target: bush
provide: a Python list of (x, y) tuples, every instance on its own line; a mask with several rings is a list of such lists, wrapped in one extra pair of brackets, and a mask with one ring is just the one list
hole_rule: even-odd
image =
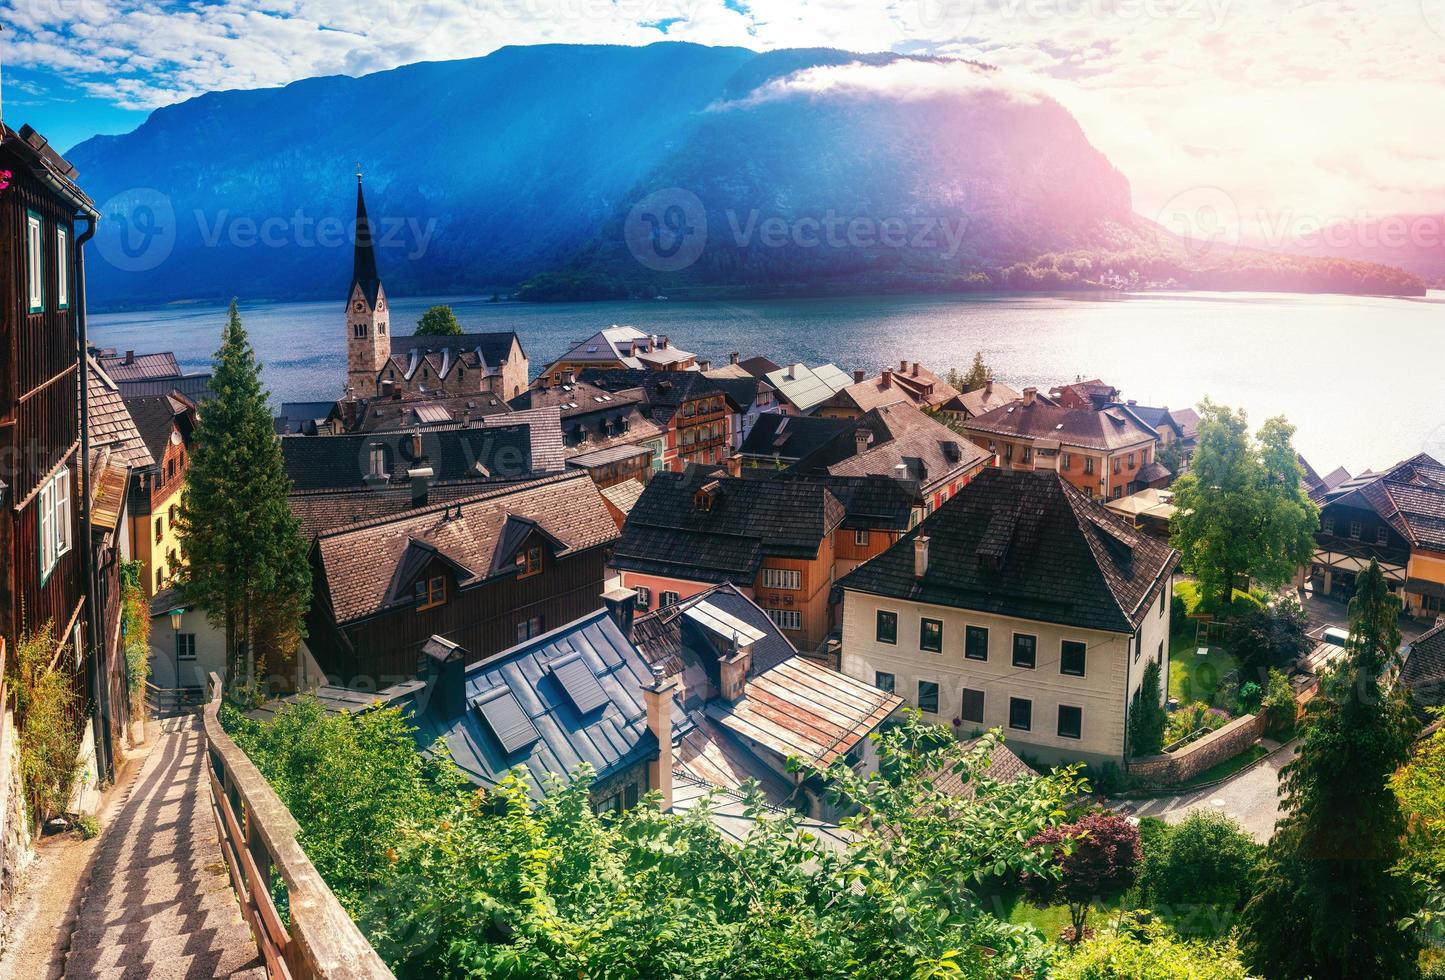
[(1182, 634), (1186, 626), (1189, 613), (1188, 602), (1176, 591), (1171, 598), (1171, 634), (1177, 636)]
[(1150, 660), (1147, 665), (1139, 687), (1131, 700), (1128, 723), (1129, 752), (1133, 758), (1157, 754), (1164, 744), (1167, 719), (1161, 686), (1161, 669), (1158, 661)]
[(1168, 721), (1164, 735), (1164, 745), (1172, 744), (1202, 728), (1212, 732), (1228, 723), (1229, 717), (1225, 712), (1201, 702), (1194, 702), (1180, 707), (1168, 715)]
[[(1251, 894), (1253, 878), (1262, 850), (1231, 818), (1213, 812), (1196, 812), (1191, 814), (1145, 851), (1144, 865), (1140, 880), (1141, 893), (1152, 909), (1167, 911), (1177, 920), (1191, 921), (1196, 918), (1186, 913), (1218, 911), (1231, 914), (1241, 908)], [(1198, 915), (1201, 934), (1215, 935), (1224, 932), (1221, 916)]]
[(1264, 688), (1258, 683), (1254, 681), (1247, 681), (1239, 687), (1236, 699), (1239, 715), (1252, 714), (1258, 711), (1264, 695)]
[(1260, 706), (1266, 715), (1267, 730), (1272, 734), (1283, 735), (1292, 731), (1295, 726), (1298, 712), (1294, 689), (1284, 672), (1276, 669), (1269, 671), (1266, 692)]
[[(19, 734), (21, 771), (29, 814), (34, 828), (67, 809), (80, 772), (79, 755), (82, 739), (81, 705), (69, 670), (64, 667), (52, 670), (50, 666), (56, 647), (53, 624), (48, 621), (39, 633), (21, 635), (11, 662), (16, 726)], [(62, 656), (61, 663), (74, 662)]]
[(151, 623), (149, 605), (139, 579), (144, 565), (138, 560), (122, 563), (121, 571), (122, 593), (122, 625), (123, 649), (126, 660), (130, 720), (143, 723), (146, 715), (145, 685), (150, 676), (149, 653), (149, 639)]
[(1034, 903), (1042, 909), (1061, 902), (1069, 907), (1073, 941), (1085, 935), (1087, 913), (1094, 901), (1120, 894), (1134, 884), (1142, 856), (1139, 831), (1124, 818), (1112, 813), (1095, 813), (1074, 823), (1050, 827), (1028, 841), (1029, 847), (1039, 849), (1050, 855), (1051, 873), (1025, 874), (1022, 881)]
[(100, 834), (100, 826), (98, 820), (94, 815), (86, 814), (82, 814), (77, 819), (76, 826), (83, 839), (89, 840), (94, 838)]
[(1142, 924), (1127, 917), (1118, 931), (1104, 933), (1086, 940), (1075, 948), (1070, 956), (1055, 966), (1049, 973), (1051, 980), (1246, 980), (1248, 974), (1240, 961), (1238, 951), (1232, 942), (1211, 945), (1181, 940), (1160, 923)]
[(1312, 647), (1314, 642), (1308, 637), (1309, 618), (1296, 598), (1288, 597), (1275, 605), (1246, 613), (1231, 624), (1228, 631), (1228, 645), (1239, 660), (1247, 678), (1263, 680), (1271, 668), (1287, 668)]

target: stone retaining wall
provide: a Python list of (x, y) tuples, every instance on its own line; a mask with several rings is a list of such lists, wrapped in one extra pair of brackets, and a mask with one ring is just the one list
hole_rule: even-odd
[(1265, 715), (1261, 713), (1256, 715), (1246, 715), (1233, 720), (1217, 730), (1174, 752), (1135, 759), (1129, 763), (1128, 770), (1131, 776), (1146, 784), (1163, 786), (1186, 782), (1213, 767), (1244, 752), (1265, 733), (1267, 723)]

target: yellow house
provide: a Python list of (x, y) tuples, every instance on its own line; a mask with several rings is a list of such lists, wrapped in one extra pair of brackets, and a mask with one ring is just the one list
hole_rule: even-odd
[(166, 395), (138, 395), (125, 398), (125, 404), (154, 460), (154, 465), (132, 471), (130, 534), (131, 557), (143, 563), (142, 581), (149, 599), (173, 581), (181, 564), (179, 540), (176, 529), (182, 490), (189, 464), (197, 416), (195, 404), (178, 393)]

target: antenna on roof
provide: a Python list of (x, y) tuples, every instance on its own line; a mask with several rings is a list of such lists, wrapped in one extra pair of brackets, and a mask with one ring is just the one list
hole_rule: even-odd
[(356, 171), (355, 175), (357, 179), (358, 184), (360, 185), (362, 181), (363, 173), (361, 165), (359, 161), (356, 165)]

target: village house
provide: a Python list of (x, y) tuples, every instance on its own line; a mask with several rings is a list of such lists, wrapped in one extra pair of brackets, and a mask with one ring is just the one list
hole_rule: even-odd
[(816, 409), (816, 415), (840, 418), (857, 418), (871, 409), (904, 402), (926, 412), (939, 411), (960, 394), (944, 380), (916, 361), (901, 360), (898, 369), (884, 368), (876, 378), (867, 378), (862, 370), (853, 371), (853, 383), (837, 392)]
[(1051, 388), (1049, 392), (1049, 399), (1064, 408), (1099, 411), (1119, 401), (1120, 390), (1098, 379), (1086, 380), (1077, 377), (1075, 382)]
[(1366, 473), (1328, 489), (1322, 503), (1317, 545), (1306, 574), (1315, 593), (1347, 598), (1353, 594), (1356, 575), (1375, 559), (1392, 591), (1400, 592), (1406, 612), (1429, 620), (1445, 612), (1445, 467), (1424, 452), (1378, 473)]
[(619, 532), (597, 488), (584, 473), (574, 472), (491, 489), (319, 533), (312, 546), (313, 598), (307, 617), (307, 648), (322, 672), (346, 686), (368, 681), (377, 689), (413, 676), (422, 647), (433, 634), (465, 648), (474, 659), (484, 659), (594, 610), (600, 601), (609, 549)]
[(153, 460), (152, 465), (136, 467), (132, 472), (130, 539), (130, 556), (142, 563), (142, 582), (148, 598), (174, 581), (182, 567), (178, 523), (182, 492), (190, 463), (197, 421), (196, 406), (183, 396), (174, 393), (162, 395), (142, 395), (125, 398), (124, 403)]
[(663, 428), (644, 415), (646, 399), (642, 389), (625, 389), (614, 392), (576, 379), (568, 371), (561, 385), (530, 389), (512, 399), (511, 406), (520, 411), (541, 407), (552, 407), (558, 409), (568, 467), (585, 469), (600, 487), (609, 487), (630, 479), (646, 481), (654, 470), (661, 469), (666, 447), (666, 435)]
[(739, 385), (752, 383), (709, 378), (697, 371), (617, 370), (592, 369), (585, 372), (580, 381), (612, 393), (640, 391), (643, 397), (644, 414), (664, 435), (662, 456), (653, 458), (653, 471), (679, 471), (689, 464), (716, 464), (728, 457), (736, 446), (735, 435), (740, 429), (739, 415), (743, 409), (730, 393)]
[(800, 363), (793, 363), (765, 373), (764, 380), (775, 389), (780, 413), (792, 416), (810, 415), (837, 393), (853, 384), (853, 377), (831, 363), (812, 368)]
[(212, 376), (210, 372), (185, 372), (181, 368), (175, 354), (171, 351), (138, 354), (132, 349), (121, 353), (109, 348), (102, 349), (91, 347), (96, 361), (124, 397), (140, 395), (163, 395), (175, 392), (197, 404), (214, 396), (210, 386)]
[(632, 507), (610, 562), (625, 588), (637, 590), (639, 610), (661, 608), (689, 598), (723, 582), (731, 582), (762, 607), (798, 650), (814, 655), (836, 625), (828, 594), (836, 577), (887, 548), (915, 517), (916, 485), (883, 477), (844, 478), (789, 476), (764, 478), (724, 475), (702, 468), (682, 474), (658, 474)]
[(950, 726), (962, 736), (1001, 727), (1011, 744), (1047, 760), (1123, 761), (1129, 705), (1149, 660), (1160, 663), (1167, 689), (1171, 581), (1179, 556), (1166, 545), (1135, 531), (1054, 474), (990, 469), (884, 553), (842, 578), (842, 672), (877, 687), (899, 693), (931, 722)]
[(383, 393), (382, 383), (389, 383), (391, 390), (456, 394), (492, 394), (506, 400), (526, 388), (529, 374), (528, 360), (517, 336), (512, 332), (458, 334), (453, 336), (396, 336), (376, 260), (375, 246), (358, 173), (353, 275), (347, 298), (347, 397), (366, 398)]
[(995, 465), (1006, 469), (1056, 471), (1069, 483), (1095, 499), (1115, 499), (1147, 487), (1166, 486), (1173, 476), (1156, 460), (1157, 434), (1126, 406), (1070, 408), (1038, 398), (1036, 388), (1026, 388), (1021, 399), (964, 422), (965, 429), (974, 443), (994, 456)]
[(569, 376), (578, 378), (584, 370), (695, 371), (700, 367), (695, 354), (676, 348), (667, 336), (646, 333), (634, 327), (614, 325), (572, 345), (567, 352), (547, 365), (532, 382), (532, 387), (539, 388), (563, 384)]
[(990, 378), (978, 387), (967, 389), (945, 402), (938, 410), (941, 416), (960, 422), (986, 413), (1015, 401), (1022, 397), (1022, 393), (1007, 385)]

